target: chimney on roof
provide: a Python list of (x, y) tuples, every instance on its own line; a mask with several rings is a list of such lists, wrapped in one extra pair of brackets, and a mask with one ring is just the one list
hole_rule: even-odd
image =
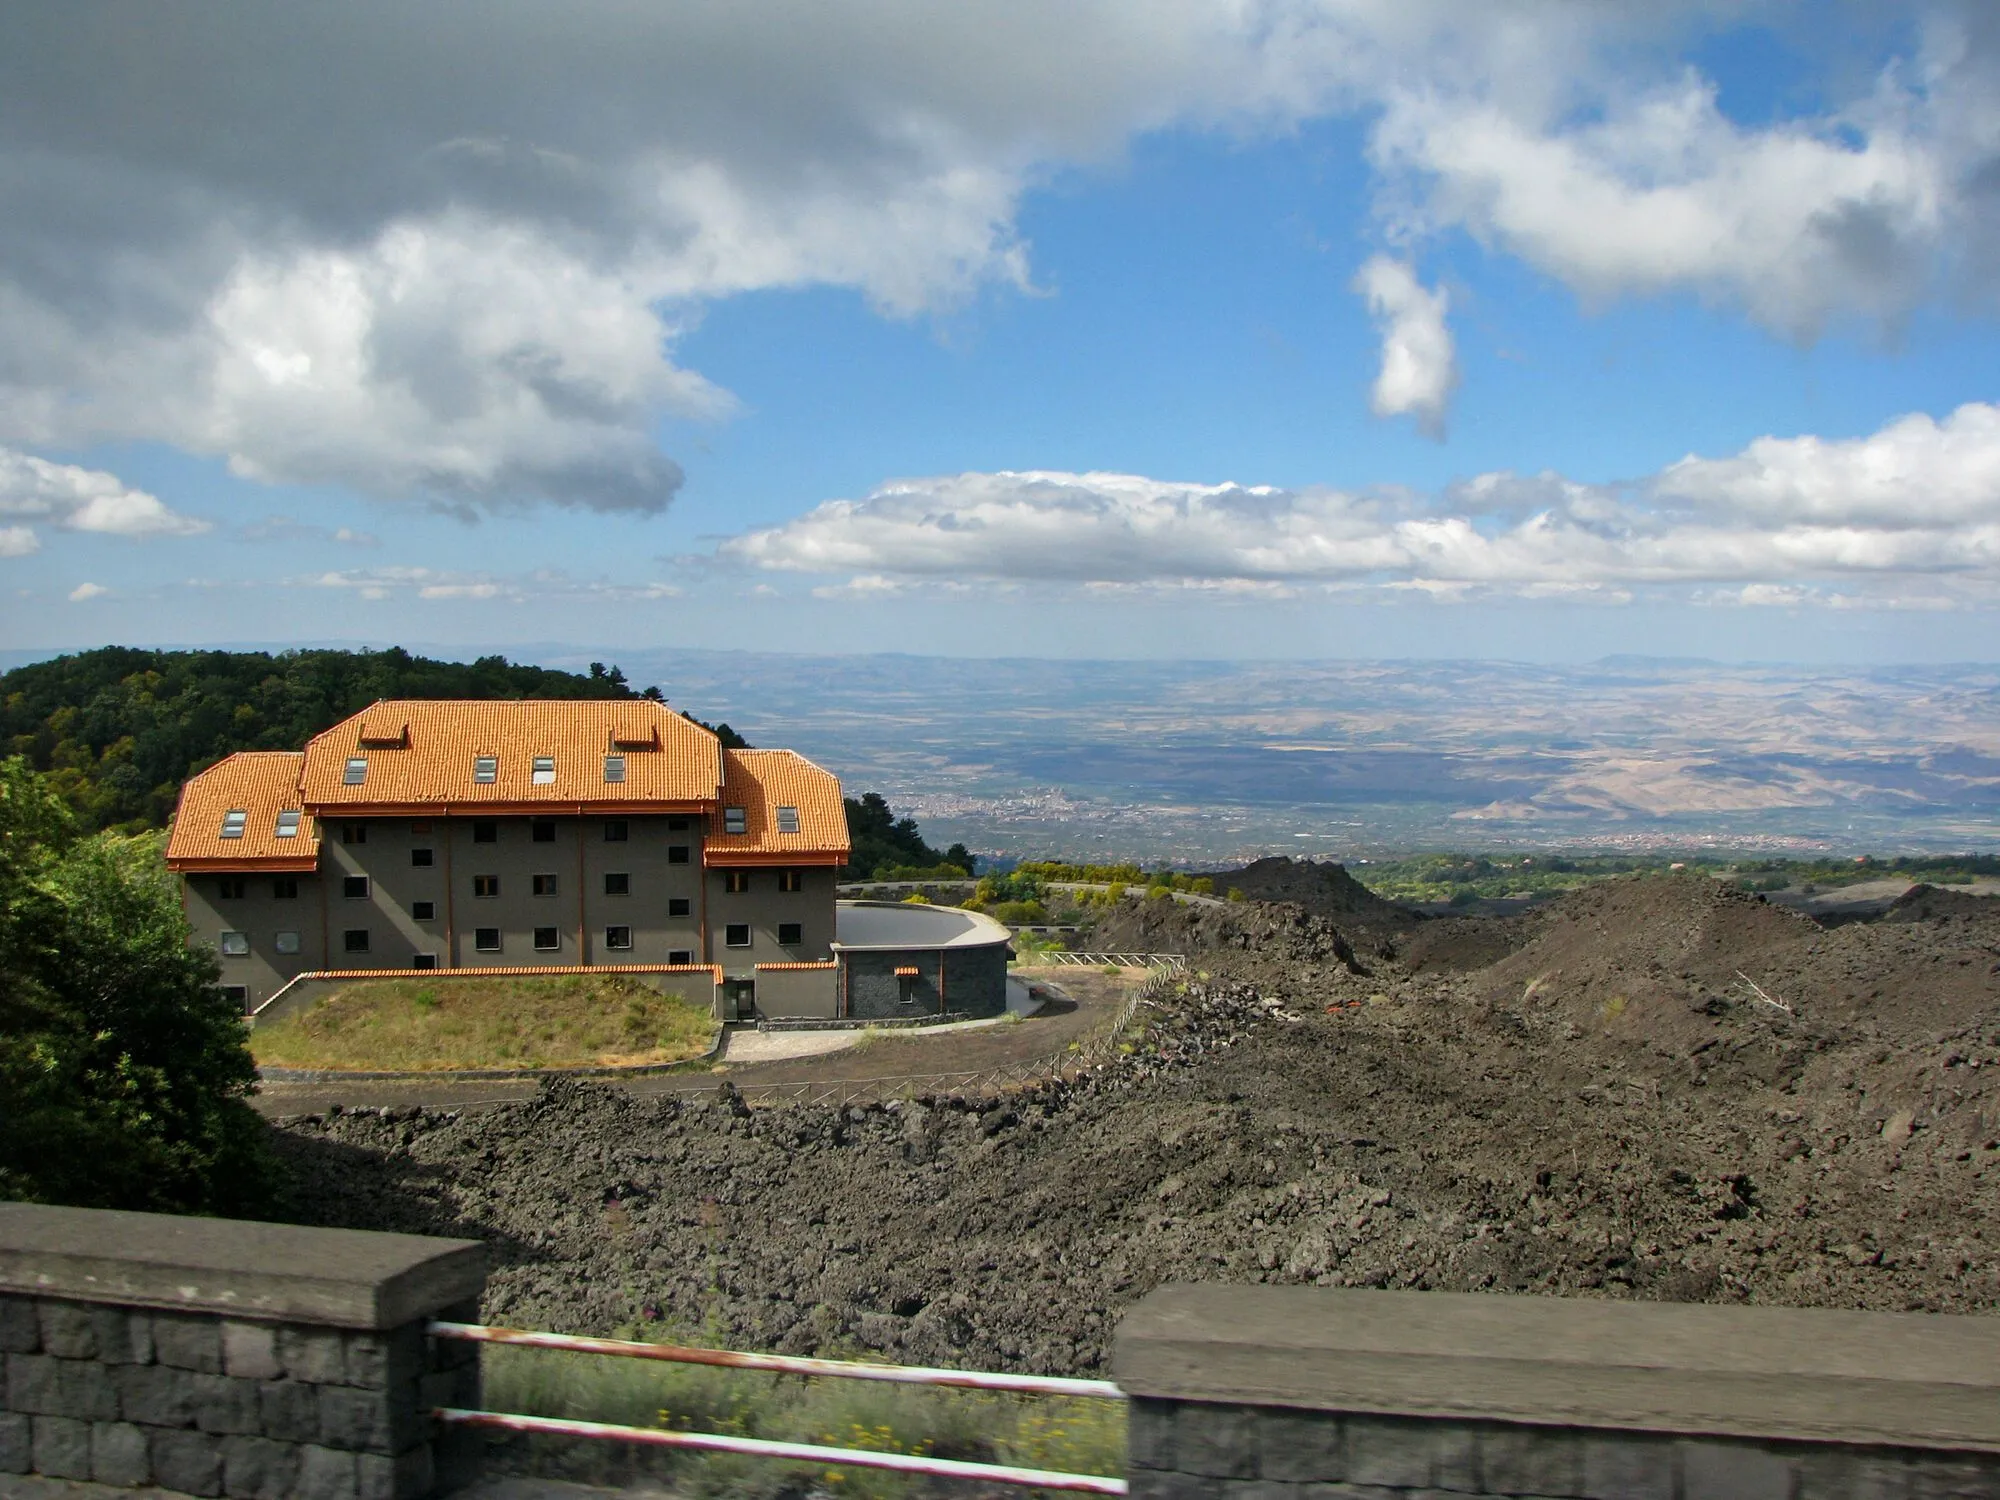
[(410, 744), (410, 734), (407, 722), (401, 719), (391, 720), (377, 717), (364, 719), (360, 729), (359, 742), (362, 747), (408, 749)]

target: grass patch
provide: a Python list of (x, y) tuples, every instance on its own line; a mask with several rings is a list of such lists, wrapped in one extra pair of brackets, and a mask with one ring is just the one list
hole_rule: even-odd
[[(1126, 1419), (1122, 1403), (1091, 1399), (1029, 1397), (839, 1380), (818, 1380), (494, 1346), (483, 1351), (484, 1400), (489, 1409), (645, 1427), (662, 1427), (1105, 1475), (1124, 1474)], [(934, 1482), (861, 1468), (838, 1469), (727, 1455), (645, 1453), (605, 1442), (533, 1439), (522, 1445), (528, 1469), (598, 1481), (639, 1471), (672, 1477), (677, 1494), (767, 1500), (798, 1491), (801, 1479), (817, 1480), (838, 1494), (880, 1500), (935, 1493)]]
[(363, 980), (349, 982), (292, 1016), (254, 1027), (250, 1047), (259, 1064), (296, 1068), (411, 1071), (485, 1067), (525, 1068), (664, 1064), (698, 1057), (710, 1044), (714, 1028), (708, 1010), (660, 993), (627, 976), (578, 976)]

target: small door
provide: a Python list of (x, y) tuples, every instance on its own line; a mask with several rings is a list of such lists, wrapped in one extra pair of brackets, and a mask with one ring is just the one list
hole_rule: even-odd
[(725, 980), (723, 987), (724, 1019), (744, 1021), (755, 1019), (757, 1015), (754, 992), (754, 980)]

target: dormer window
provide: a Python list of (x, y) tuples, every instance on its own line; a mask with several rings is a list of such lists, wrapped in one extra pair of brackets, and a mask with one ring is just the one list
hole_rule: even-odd
[(365, 783), (368, 766), (366, 757), (349, 757), (344, 764), (343, 785), (357, 786)]
[(726, 834), (735, 835), (747, 834), (747, 809), (741, 806), (724, 807), (724, 829)]
[(220, 837), (226, 839), (241, 839), (245, 835), (247, 824), (247, 809), (231, 809), (226, 812), (222, 822)]
[(474, 758), (473, 779), (476, 784), (492, 784), (497, 781), (498, 761), (497, 756), (481, 755)]
[(626, 778), (626, 757), (621, 754), (609, 754), (604, 757), (604, 779), (606, 783), (623, 783)]
[(799, 810), (795, 805), (780, 805), (776, 808), (777, 830), (780, 834), (796, 834), (800, 832)]
[(292, 838), (298, 836), (300, 830), (302, 814), (299, 810), (282, 810), (276, 815), (275, 836), (279, 838)]
[(550, 785), (554, 783), (556, 765), (554, 756), (535, 756), (532, 761), (532, 769), (531, 780), (534, 785)]

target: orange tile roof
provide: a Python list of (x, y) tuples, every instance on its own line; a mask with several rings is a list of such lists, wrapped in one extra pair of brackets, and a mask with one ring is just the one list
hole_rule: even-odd
[[(314, 819), (303, 811), (297, 788), (303, 756), (300, 752), (237, 752), (207, 769), (183, 785), (166, 852), (168, 868), (183, 871), (273, 870), (283, 872), (311, 872), (317, 865), (321, 838)], [(282, 839), (275, 834), (279, 811), (301, 812), (297, 835)], [(222, 838), (225, 817), (233, 811), (245, 813), (241, 837)]]
[[(721, 751), (717, 737), (662, 704), (645, 700), (533, 701), (384, 700), (313, 738), (306, 747), (299, 787), (306, 806), (336, 810), (557, 809), (658, 807), (696, 811), (714, 803), (721, 778)], [(475, 756), (497, 756), (495, 781), (474, 782)], [(626, 776), (621, 783), (605, 780), (606, 754), (623, 755)], [(349, 786), (343, 776), (350, 757), (366, 760), (365, 780)], [(532, 771), (535, 757), (552, 757), (553, 779), (537, 785)]]
[[(726, 750), (723, 755), (724, 775), (721, 798), (724, 815), (716, 819), (705, 842), (704, 859), (707, 865), (844, 864), (850, 845), (841, 786), (831, 773), (789, 750)], [(780, 832), (778, 808), (796, 807), (799, 819), (798, 833)], [(739, 835), (727, 832), (726, 813), (731, 806), (745, 809), (745, 832)]]
[(837, 959), (827, 961), (801, 962), (758, 963), (753, 966), (757, 972), (774, 971), (798, 971), (835, 969), (839, 967)]

